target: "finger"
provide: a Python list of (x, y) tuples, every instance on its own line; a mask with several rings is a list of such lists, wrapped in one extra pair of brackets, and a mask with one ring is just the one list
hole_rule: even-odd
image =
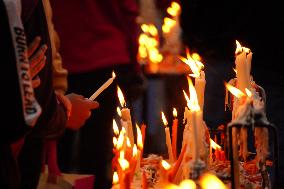
[(36, 78), (32, 80), (32, 86), (34, 89), (38, 87), (39, 87), (41, 82), (39, 77), (37, 76)]
[(36, 50), (39, 46), (41, 39), (39, 36), (37, 36), (28, 47), (28, 57), (30, 57)]
[(99, 103), (97, 101), (85, 100), (88, 101), (88, 107), (91, 109), (95, 109), (99, 107)]
[(47, 51), (47, 47), (46, 45), (42, 45), (41, 48), (38, 49), (35, 55), (32, 56), (29, 61), (30, 61), (31, 67), (37, 66), (35, 65), (40, 62), (40, 61), (45, 55), (46, 49)]
[(42, 60), (36, 65), (31, 68), (31, 77), (33, 78), (37, 75), (38, 75), (39, 72), (44, 68), (46, 61), (46, 56), (44, 56)]

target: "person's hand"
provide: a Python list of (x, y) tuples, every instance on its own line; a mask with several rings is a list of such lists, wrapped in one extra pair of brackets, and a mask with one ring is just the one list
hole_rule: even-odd
[(99, 107), (99, 103), (95, 101), (92, 101), (83, 97), (84, 96), (72, 93), (65, 96), (68, 97), (72, 105), (71, 113), (67, 123), (67, 128), (74, 130), (76, 130), (83, 126), (85, 122), (91, 115), (91, 110)]
[(28, 49), (28, 57), (30, 64), (30, 76), (31, 74), (33, 88), (37, 88), (40, 84), (40, 79), (38, 75), (38, 74), (44, 67), (46, 62), (46, 58), (45, 53), (47, 49), (47, 47), (46, 45), (42, 45), (40, 48), (40, 44), (41, 38), (37, 36), (29, 46)]

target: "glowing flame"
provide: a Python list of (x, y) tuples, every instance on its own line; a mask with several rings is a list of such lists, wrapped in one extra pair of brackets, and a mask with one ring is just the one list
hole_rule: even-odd
[(149, 33), (153, 36), (157, 36), (158, 35), (158, 31), (156, 27), (154, 25), (150, 24), (149, 27)]
[(235, 97), (240, 98), (245, 96), (245, 95), (242, 91), (235, 87), (225, 82), (225, 85), (226, 87)]
[(214, 175), (206, 173), (207, 174), (205, 174), (201, 177), (200, 184), (202, 189), (226, 189), (226, 187), (220, 179)]
[(138, 152), (136, 144), (134, 144), (132, 154), (133, 152), (132, 156), (135, 157), (136, 157)]
[(166, 189), (179, 189), (179, 186), (178, 186), (174, 184), (168, 184), (163, 188)]
[(116, 76), (115, 72), (113, 70), (112, 74), (112, 78), (115, 78)]
[(113, 137), (113, 144), (115, 148), (117, 144), (117, 142), (118, 142), (116, 137)]
[(125, 152), (124, 151), (120, 151), (120, 156), (119, 157), (120, 159), (124, 159), (125, 155)]
[(119, 178), (117, 172), (114, 172), (113, 175), (113, 179), (112, 183), (115, 185), (116, 184), (118, 184), (119, 180)]
[(240, 43), (236, 40), (236, 44), (237, 46), (235, 52), (235, 54), (237, 54), (242, 52), (242, 47)]
[(160, 63), (163, 59), (163, 57), (159, 52), (157, 48), (150, 48), (149, 51), (149, 58), (152, 63)]
[(131, 147), (131, 143), (129, 137), (126, 137), (126, 141), (127, 147)]
[(221, 149), (221, 146), (220, 146), (215, 142), (211, 139), (210, 140), (210, 145), (214, 150), (219, 149)]
[(179, 185), (180, 187), (178, 188), (183, 189), (196, 189), (196, 185), (194, 181), (193, 180), (185, 179), (187, 180), (183, 180)]
[(176, 119), (177, 115), (177, 111), (176, 108), (173, 108), (173, 115)]
[(204, 67), (204, 64), (199, 61), (198, 59), (200, 59), (200, 57), (197, 53), (198, 57), (195, 57), (195, 58), (190, 55), (188, 48), (186, 48), (186, 58), (184, 57), (179, 57), (181, 61), (182, 61), (189, 66), (191, 70), (194, 73), (189, 75), (196, 78), (201, 76), (200, 75), (201, 69), (205, 68)]
[(147, 24), (143, 24), (142, 23), (141, 28), (144, 33), (147, 33), (149, 30), (149, 26)]
[(121, 110), (118, 106), (117, 108), (117, 112), (120, 117), (122, 116), (121, 111)]
[(167, 9), (168, 14), (170, 14), (172, 16), (177, 16), (177, 15), (180, 10), (180, 5), (176, 2), (172, 2), (170, 7), (168, 8)]
[[(196, 61), (201, 61), (201, 58), (199, 54), (198, 53), (194, 53), (190, 56)], [(203, 65), (203, 64), (202, 63), (202, 65)]]
[(140, 57), (142, 58), (146, 58), (147, 56), (147, 48), (144, 46), (139, 46), (138, 51)]
[(237, 70), (233, 68), (233, 70), (237, 75)]
[(118, 94), (119, 101), (122, 107), (124, 107), (126, 105), (124, 97), (122, 92), (119, 86), (117, 86), (117, 96)]
[(193, 85), (192, 81), (189, 76), (188, 78), (187, 76), (189, 86), (190, 96), (190, 102), (188, 103), (189, 107), (189, 109), (191, 109), (193, 111), (199, 111), (200, 109), (200, 107), (198, 103), (198, 99), (196, 91), (194, 86)]
[(190, 107), (190, 100), (188, 96), (184, 90), (183, 91), (184, 95), (187, 102), (187, 106)]
[(140, 129), (138, 125), (136, 123), (137, 137), (137, 145), (140, 150), (144, 149), (143, 148), (143, 145), (142, 134)]
[(113, 118), (113, 130), (115, 135), (119, 135), (119, 129), (115, 120)]
[(245, 88), (246, 93), (248, 97), (252, 97), (252, 93), (249, 89)]
[(126, 132), (125, 128), (123, 126), (121, 130), (118, 138), (116, 147), (118, 150), (122, 148), (124, 141), (124, 136)]
[(149, 37), (145, 34), (141, 34), (139, 37), (138, 41), (140, 45), (147, 45), (148, 39)]
[(126, 159), (122, 158), (124, 159), (120, 158), (119, 157), (118, 161), (120, 165), (120, 166), (122, 169), (124, 171), (129, 168), (129, 163)]
[(165, 33), (169, 33), (171, 29), (176, 23), (176, 21), (170, 18), (166, 17), (165, 19), (164, 17), (164, 23), (162, 27), (162, 31)]
[(161, 162), (162, 166), (165, 170), (169, 170), (171, 167), (171, 166), (167, 161), (163, 160)]
[(162, 111), (161, 113), (162, 119), (164, 126), (167, 126), (168, 124), (168, 122), (166, 118), (164, 113)]

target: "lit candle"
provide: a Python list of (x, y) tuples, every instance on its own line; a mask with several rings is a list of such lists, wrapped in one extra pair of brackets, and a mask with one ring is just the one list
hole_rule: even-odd
[(171, 168), (171, 166), (167, 161), (163, 160), (161, 162), (162, 167), (161, 182), (166, 183), (164, 182), (168, 182), (169, 178), (168, 177), (169, 171)]
[(141, 159), (140, 157), (141, 161), (143, 158), (144, 146), (145, 142), (144, 144), (145, 140), (146, 134), (146, 125), (144, 123), (141, 125), (141, 129), (142, 141), (142, 146), (143, 144), (141, 152)]
[(130, 109), (126, 107), (126, 105), (123, 94), (120, 88), (119, 87), (118, 85), (117, 88), (117, 92), (120, 103), (122, 107), (121, 112), (121, 117), (122, 121), (128, 122), (127, 123), (127, 134), (130, 140), (131, 146), (133, 146), (134, 142), (133, 130), (132, 126), (132, 122), (131, 118)]
[(137, 163), (135, 171), (136, 170), (135, 172), (138, 172), (140, 169), (140, 164), (143, 151), (143, 141), (141, 131), (137, 124), (136, 123), (137, 137), (137, 144), (138, 148), (137, 153)]
[(172, 150), (172, 147), (170, 135), (169, 127), (167, 127), (168, 123), (165, 116), (163, 112), (161, 112), (162, 118), (165, 128), (166, 142), (168, 153), (169, 158), (170, 162), (174, 162)]
[(119, 177), (117, 172), (114, 172), (113, 175), (113, 183), (112, 181), (113, 184), (112, 189), (120, 189), (119, 186), (118, 182), (119, 184)]
[(116, 77), (115, 73), (113, 71), (112, 73), (112, 77), (107, 80), (94, 94), (93, 92), (93, 95), (88, 98), (91, 100), (97, 99), (95, 98), (106, 89), (113, 81)]
[(177, 138), (178, 126), (177, 111), (174, 107), (173, 112), (173, 114), (174, 118), (172, 128), (172, 141), (173, 155), (175, 161), (177, 158)]

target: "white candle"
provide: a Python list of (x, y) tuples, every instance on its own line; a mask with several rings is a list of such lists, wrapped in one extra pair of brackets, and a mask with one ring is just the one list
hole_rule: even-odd
[(172, 151), (172, 147), (170, 135), (169, 127), (167, 127), (168, 123), (165, 116), (163, 112), (161, 112), (162, 118), (165, 128), (166, 143), (168, 152), (169, 160), (170, 162), (174, 162), (173, 154)]
[(113, 71), (112, 76), (112, 77), (107, 80), (94, 94), (93, 92), (93, 95), (88, 98), (91, 100), (97, 99), (95, 98), (106, 89), (113, 81), (116, 77), (115, 73)]
[(204, 102), (204, 94), (206, 82), (205, 78), (205, 74), (204, 71), (201, 71), (200, 76), (201, 77), (195, 78), (195, 87), (197, 95), (199, 105), (201, 110), (203, 110)]

